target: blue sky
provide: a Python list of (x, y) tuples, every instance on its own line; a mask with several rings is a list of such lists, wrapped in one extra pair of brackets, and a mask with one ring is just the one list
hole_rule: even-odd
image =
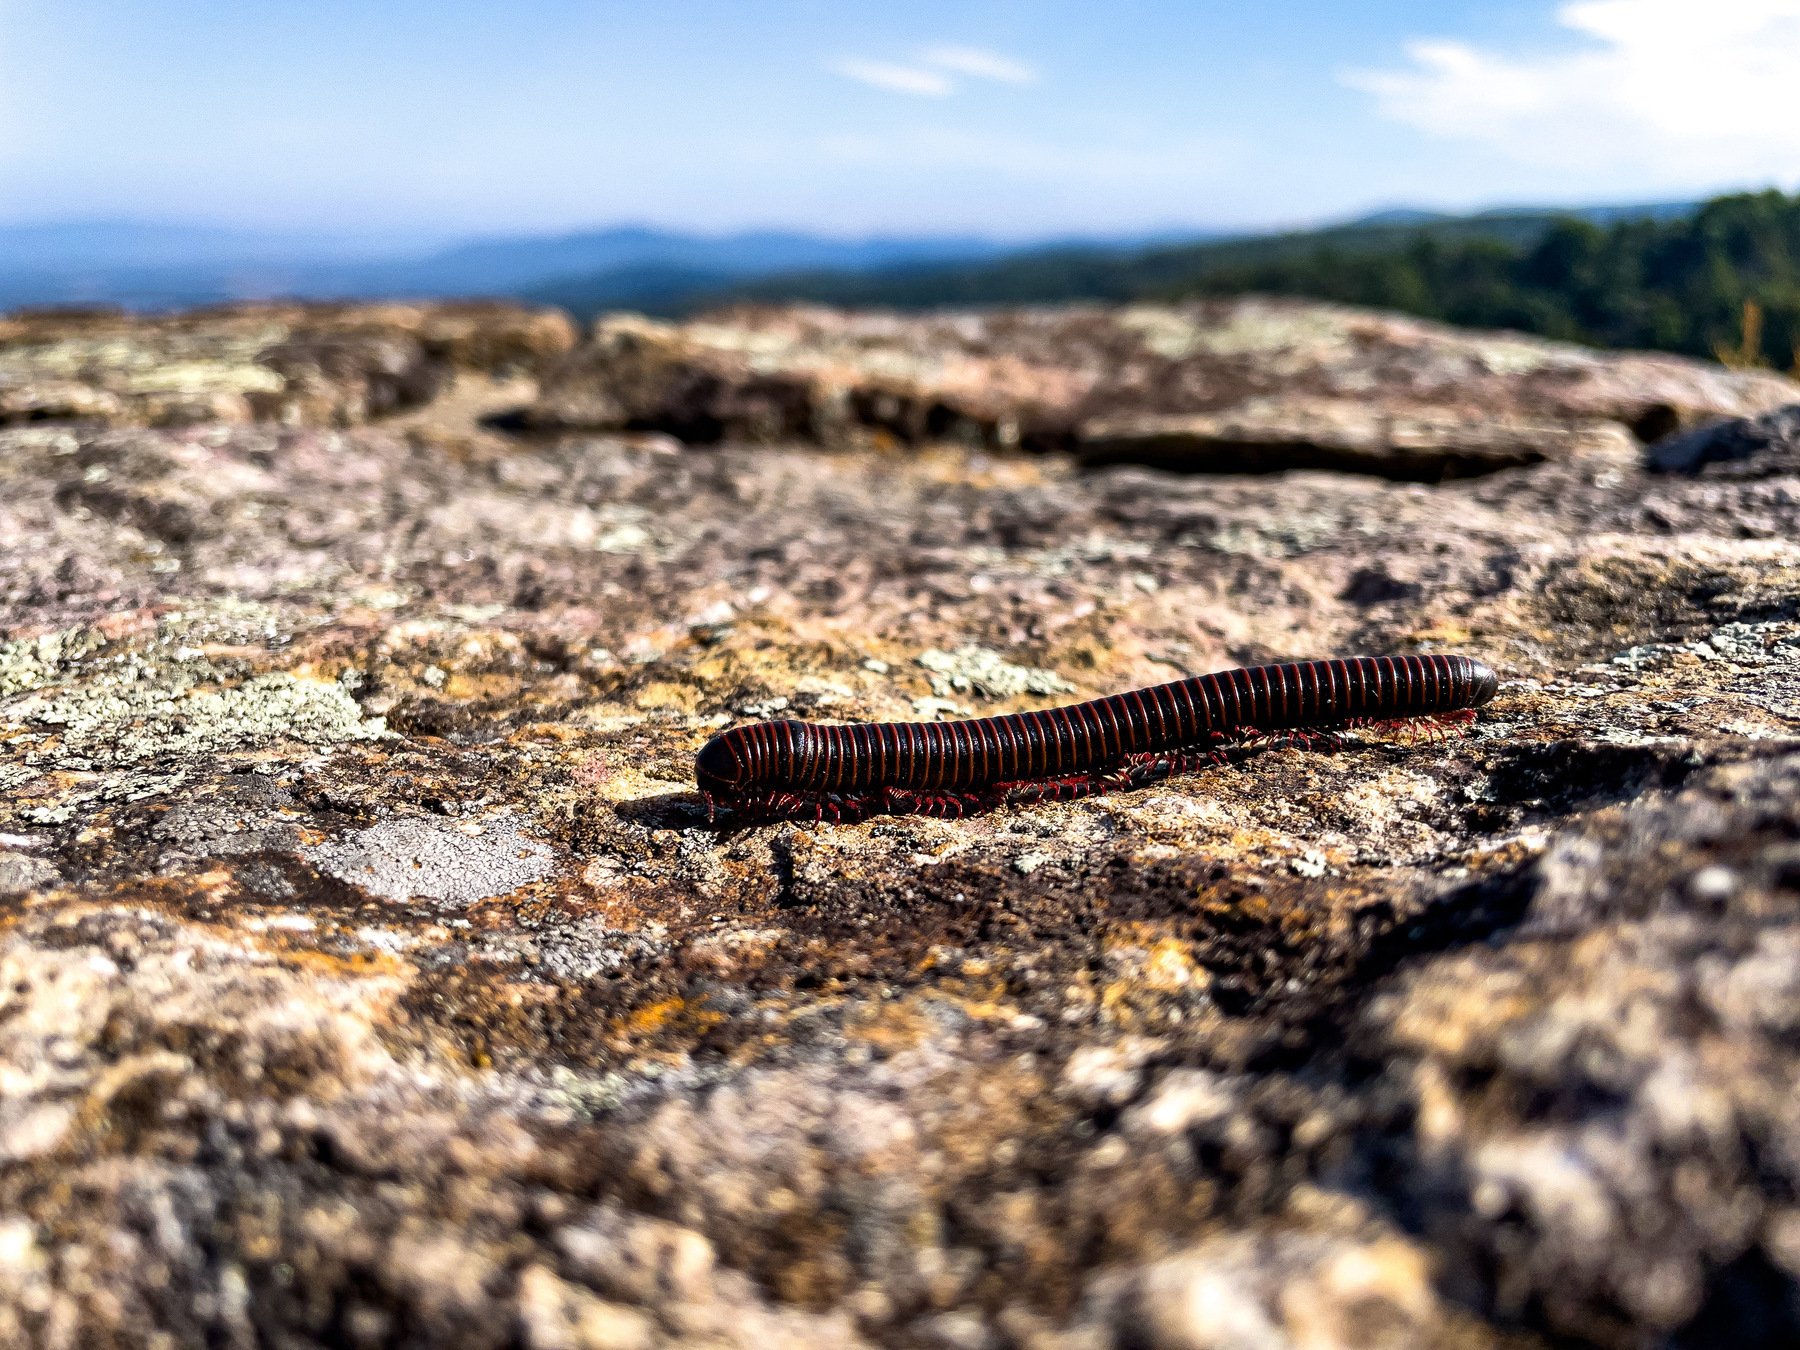
[(1739, 185), (1800, 184), (1800, 0), (1638, 0), (1219, 4), (1203, 0), (860, 0), (659, 0), (654, 4), (551, 0), (0, 0), (0, 222), (117, 218), (444, 235), (555, 230), (626, 221), (711, 231), (776, 225), (836, 234), (978, 232), (1007, 238), (1309, 222), (1399, 203), (1434, 206), (1667, 200)]

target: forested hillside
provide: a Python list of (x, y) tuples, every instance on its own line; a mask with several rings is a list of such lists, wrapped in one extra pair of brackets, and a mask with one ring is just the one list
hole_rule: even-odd
[(1734, 364), (1794, 365), (1800, 340), (1800, 198), (1770, 191), (1715, 198), (1688, 219), (1626, 221), (1603, 227), (1572, 218), (1559, 221), (1532, 246), (1521, 248), (1482, 238), (1453, 244), (1426, 235), (1392, 250), (1356, 253), (1323, 245), (1302, 257), (1213, 270), (1167, 289), (1172, 293), (1221, 295), (1257, 292), (1297, 295), (1389, 308), (1469, 326), (1510, 328), (1605, 346), (1653, 348), (1724, 359)]
[(1800, 197), (1769, 191), (1719, 197), (1692, 211), (1650, 211), (1610, 220), (1603, 215), (1496, 215), (1406, 223), (1366, 223), (1324, 231), (1152, 249), (1130, 254), (1078, 249), (1030, 253), (979, 265), (896, 268), (858, 274), (820, 272), (773, 277), (725, 290), (688, 294), (676, 308), (688, 311), (735, 300), (800, 301), (907, 308), (1094, 300), (1161, 300), (1257, 292), (1310, 297), (1391, 309), (1470, 326), (1508, 328), (1604, 346), (1662, 349), (1746, 364), (1795, 365), (1800, 334)]

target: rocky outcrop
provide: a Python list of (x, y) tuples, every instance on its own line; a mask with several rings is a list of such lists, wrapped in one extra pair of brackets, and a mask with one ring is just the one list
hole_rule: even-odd
[(404, 418), (408, 434), (454, 448), (482, 438), (481, 423), (559, 434), (585, 430), (665, 432), (689, 444), (807, 442), (848, 449), (941, 442), (1003, 450), (1074, 451), (1085, 464), (1140, 463), (1187, 472), (1354, 471), (1419, 482), (1473, 476), (1514, 465), (1578, 457), (1634, 456), (1637, 445), (1728, 418), (1763, 413), (1800, 399), (1800, 385), (1768, 371), (1733, 371), (1666, 355), (1597, 352), (1510, 334), (1473, 334), (1403, 317), (1301, 302), (1251, 299), (1160, 307), (1073, 307), (905, 318), (801, 308), (737, 310), (674, 326), (631, 315), (605, 316), (582, 344), (561, 312), (495, 303), (244, 306), (148, 319), (107, 312), (54, 312), (0, 320), (0, 426), (46, 423), (159, 426), (252, 422), (339, 428)]
[(149, 426), (270, 421), (292, 426), (351, 426), (432, 401), (461, 374), (497, 379), (540, 371), (574, 344), (574, 329), (561, 312), (490, 302), (407, 305), (245, 305), (172, 316), (135, 317), (112, 311), (27, 313), (0, 320), (0, 426), (59, 421)]
[(602, 429), (660, 430), (694, 443), (714, 443), (726, 438), (767, 444), (825, 432), (812, 383), (803, 376), (760, 372), (743, 352), (690, 337), (673, 328), (629, 315), (601, 319), (588, 343), (568, 355), (550, 371), (542, 397), (524, 413), (524, 424), (539, 430)]
[[(1800, 985), (1800, 487), (1784, 414), (1709, 431), (1711, 450), (1657, 465), (1619, 440), (1445, 484), (1326, 472), (1199, 477), (938, 444), (908, 454), (785, 443), (691, 451), (659, 432), (501, 439), (399, 413), (372, 427), (26, 425), (0, 433), (0, 1343), (71, 1345), (1114, 1348), (1790, 1344), (1800, 1332), (1796, 1003)], [(712, 828), (692, 788), (692, 754), (715, 730), (753, 718), (896, 719), (1037, 707), (1236, 664), (1323, 654), (1443, 650), (1480, 656), (1502, 675), (1500, 693), (1459, 741), (1363, 728), (1337, 749), (1245, 748), (1218, 766), (1132, 793), (941, 820)]]
[(1252, 298), (1172, 306), (1082, 307), (904, 317), (810, 309), (740, 309), (673, 326), (622, 315), (600, 320), (592, 339), (552, 370), (526, 421), (544, 429), (660, 429), (690, 441), (814, 439), (830, 444), (946, 439), (995, 448), (1077, 449), (1088, 463), (1137, 462), (1190, 471), (1269, 471), (1290, 468), (1346, 469), (1427, 481), (1630, 446), (1720, 418), (1762, 413), (1800, 398), (1800, 385), (1767, 371), (1732, 371), (1682, 358), (1640, 353), (1602, 353), (1513, 334), (1472, 333), (1399, 316), (1303, 302)]

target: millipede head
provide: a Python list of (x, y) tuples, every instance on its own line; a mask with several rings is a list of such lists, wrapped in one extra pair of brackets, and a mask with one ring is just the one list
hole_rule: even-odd
[(715, 796), (728, 800), (741, 794), (746, 785), (747, 769), (740, 759), (733, 741), (725, 735), (716, 735), (706, 742), (696, 756), (695, 771), (697, 785), (702, 795), (710, 799)]
[(1486, 704), (1496, 695), (1498, 688), (1497, 674), (1483, 662), (1469, 658), (1469, 672), (1473, 687), (1469, 701), (1471, 707)]

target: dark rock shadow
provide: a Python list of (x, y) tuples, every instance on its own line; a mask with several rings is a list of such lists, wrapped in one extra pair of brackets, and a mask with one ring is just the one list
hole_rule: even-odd
[(522, 405), (518, 407), (490, 413), (478, 419), (478, 423), (484, 430), (514, 436), (527, 436), (537, 430), (530, 420), (531, 405)]
[(1730, 1345), (1743, 1350), (1773, 1350), (1777, 1347), (1800, 1345), (1800, 1285), (1793, 1276), (1773, 1263), (1764, 1249), (1755, 1246), (1711, 1275), (1703, 1305), (1694, 1318), (1670, 1339), (1671, 1350), (1699, 1350), (1703, 1347)]
[(1656, 473), (1748, 479), (1790, 474), (1800, 467), (1800, 404), (1794, 404), (1756, 417), (1715, 421), (1685, 433), (1675, 434), (1675, 426), (1648, 446), (1645, 454), (1646, 466)]

